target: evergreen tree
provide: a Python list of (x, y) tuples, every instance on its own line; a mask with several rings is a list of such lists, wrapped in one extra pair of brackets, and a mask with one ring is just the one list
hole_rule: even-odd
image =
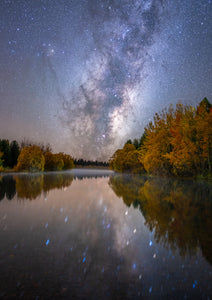
[(5, 139), (1, 140), (0, 141), (0, 152), (3, 152), (3, 154), (1, 158), (3, 162), (3, 166), (6, 167), (10, 166), (11, 164), (11, 155), (10, 150), (9, 141)]
[(139, 142), (138, 139), (134, 139), (133, 141), (133, 145), (134, 145), (137, 150), (139, 146)]
[(20, 153), (20, 149), (18, 144), (17, 141), (15, 141), (15, 140), (11, 142), (10, 145), (11, 162), (10, 166), (13, 167), (17, 164), (17, 160)]

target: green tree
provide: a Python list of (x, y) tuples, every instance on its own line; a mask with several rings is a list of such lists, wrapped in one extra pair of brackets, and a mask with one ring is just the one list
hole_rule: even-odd
[(137, 150), (139, 147), (139, 140), (138, 139), (134, 139), (133, 142), (133, 144)]
[(5, 139), (1, 140), (0, 141), (0, 152), (3, 152), (2, 160), (3, 162), (3, 166), (5, 167), (9, 167), (11, 164), (11, 159), (10, 150), (9, 141)]
[(16, 140), (12, 141), (10, 144), (10, 148), (11, 162), (10, 166), (13, 167), (17, 164), (18, 157), (20, 153), (20, 148)]
[(3, 152), (0, 152), (0, 172), (2, 172), (4, 170), (2, 158), (3, 154)]

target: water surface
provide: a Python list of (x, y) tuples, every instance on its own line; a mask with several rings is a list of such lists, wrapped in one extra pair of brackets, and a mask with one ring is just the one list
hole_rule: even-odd
[(194, 182), (190, 180), (150, 179), (140, 176), (118, 175), (106, 170), (74, 170), (70, 172), (41, 174), (13, 174), (0, 177), (0, 299), (193, 299), (212, 299), (212, 184), (205, 182)]

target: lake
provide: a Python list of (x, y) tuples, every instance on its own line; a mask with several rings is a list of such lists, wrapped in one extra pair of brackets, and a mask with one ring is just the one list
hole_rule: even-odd
[(212, 182), (196, 182), (192, 180), (180, 180), (116, 174), (107, 170), (90, 170), (76, 169), (71, 171), (39, 174), (11, 174), (0, 176), (0, 299), (167, 299), (212, 299)]

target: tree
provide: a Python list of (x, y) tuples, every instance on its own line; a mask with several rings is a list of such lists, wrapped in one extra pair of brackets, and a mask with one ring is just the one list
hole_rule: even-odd
[(192, 107), (186, 106), (181, 105), (183, 104), (177, 104), (176, 109), (174, 112), (172, 121), (169, 127), (170, 135), (171, 133), (170, 142), (172, 151), (168, 152), (164, 155), (169, 161), (172, 166), (172, 173), (175, 175), (181, 175), (185, 176), (194, 174), (196, 171), (199, 157), (197, 156), (196, 137), (196, 132), (195, 111)]
[(133, 144), (137, 150), (139, 147), (139, 140), (138, 139), (134, 139), (133, 142)]
[(143, 144), (145, 140), (147, 133), (146, 135), (146, 131), (145, 130), (139, 141), (139, 149), (142, 145), (143, 147)]
[(12, 141), (10, 144), (10, 148), (11, 162), (10, 166), (13, 167), (17, 164), (18, 157), (20, 153), (20, 148), (16, 140)]
[(144, 169), (142, 164), (139, 159), (139, 153), (136, 149), (134, 145), (129, 143), (126, 143), (123, 149), (119, 149), (115, 152), (110, 161), (110, 168), (118, 172), (126, 172), (139, 173), (144, 172)]
[(39, 147), (43, 153), (44, 154), (46, 152), (51, 152), (52, 150), (52, 148), (50, 144), (49, 143), (45, 144), (41, 142), (34, 142), (28, 139), (25, 139), (25, 138), (21, 141), (20, 146), (21, 150), (22, 149), (25, 147), (35, 146), (34, 145)]
[(9, 167), (11, 165), (11, 161), (10, 150), (9, 141), (5, 139), (1, 140), (0, 141), (0, 152), (3, 152), (2, 159), (4, 168), (5, 167)]
[[(135, 139), (133, 144), (128, 141), (123, 148), (116, 151), (110, 161), (110, 167), (116, 171), (121, 172), (127, 171), (134, 172), (141, 171), (143, 166), (149, 174), (164, 175), (191, 176), (212, 176), (212, 105), (205, 97), (199, 104), (196, 109), (191, 106), (185, 106), (179, 102), (174, 110), (171, 104), (169, 109), (155, 114), (154, 121), (149, 123), (144, 133), (139, 142)], [(137, 161), (140, 161), (141, 165), (137, 168)], [(137, 153), (134, 151), (137, 147)]]
[(197, 111), (199, 108), (203, 108), (205, 110), (209, 113), (209, 112), (212, 107), (211, 103), (210, 103), (206, 97), (199, 103), (198, 109), (197, 107)]
[(154, 123), (150, 122), (147, 128), (145, 128), (146, 135), (141, 148), (140, 153), (140, 160), (144, 167), (147, 172), (153, 174), (167, 174), (171, 172), (170, 164), (168, 160), (165, 156), (166, 153), (171, 151), (170, 139), (171, 135), (170, 134), (169, 127), (170, 119), (172, 115), (172, 109), (170, 108), (168, 112), (163, 111), (159, 114), (155, 114)]
[(2, 172), (4, 170), (2, 158), (3, 154), (3, 152), (0, 152), (0, 172)]
[(126, 144), (132, 144), (132, 140), (130, 139), (128, 140), (127, 140)]
[(64, 154), (63, 152), (59, 152), (61, 153), (58, 153), (58, 157), (60, 157), (63, 161), (64, 164), (63, 169), (65, 170), (74, 168), (74, 162), (71, 156), (67, 154)]
[(64, 166), (64, 162), (60, 154), (54, 154), (48, 151), (44, 154), (45, 160), (45, 171), (58, 171), (62, 170)]
[(45, 160), (44, 156), (40, 148), (39, 147), (34, 145), (35, 146), (25, 147), (22, 149), (18, 158), (17, 165), (15, 168), (15, 170), (20, 171), (28, 171), (33, 172), (42, 171), (44, 170), (44, 166)]

